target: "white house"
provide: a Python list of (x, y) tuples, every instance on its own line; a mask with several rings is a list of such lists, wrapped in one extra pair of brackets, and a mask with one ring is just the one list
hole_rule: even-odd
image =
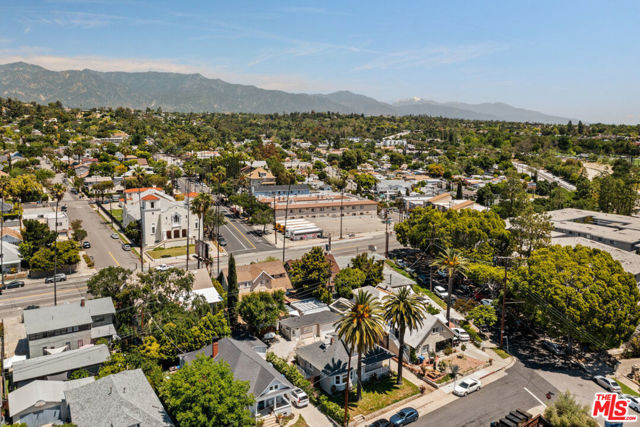
[[(52, 208), (48, 207), (34, 207), (32, 208), (25, 208), (22, 216), (22, 220), (36, 220), (47, 225), (51, 231), (55, 231), (56, 227), (56, 216), (55, 207)], [(58, 211), (57, 216), (57, 230), (59, 234), (66, 234), (69, 228), (69, 220), (67, 214), (61, 211)]]
[[(125, 227), (131, 222), (140, 220), (142, 213), (142, 222), (144, 237), (144, 244), (146, 245), (173, 240), (186, 239), (187, 235), (187, 201), (178, 201), (158, 188), (152, 187), (150, 188), (137, 188), (125, 190), (125, 194), (123, 206), (123, 223)], [(195, 215), (189, 213), (189, 238), (197, 238), (198, 223), (199, 218)], [(139, 204), (142, 203), (142, 210)]]

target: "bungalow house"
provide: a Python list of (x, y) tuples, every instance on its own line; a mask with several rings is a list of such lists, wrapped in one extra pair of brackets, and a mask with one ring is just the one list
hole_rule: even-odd
[[(281, 261), (268, 261), (264, 262), (239, 266), (236, 268), (238, 285), (240, 297), (249, 293), (263, 291), (272, 292), (279, 289), (286, 291), (292, 288), (291, 282)], [(228, 283), (228, 268), (223, 269), (223, 275), (225, 279), (225, 283)]]
[[(330, 394), (344, 390), (348, 376), (351, 383), (355, 382), (357, 378), (357, 363), (358, 355), (354, 352), (351, 358), (351, 370), (349, 376), (347, 372), (349, 353), (348, 348), (341, 339), (332, 338), (329, 344), (319, 341), (296, 349), (296, 355), (298, 366), (307, 379), (320, 385), (323, 390)], [(394, 356), (382, 347), (377, 346), (362, 357), (362, 382), (367, 382), (375, 378), (389, 374), (389, 366), (384, 366), (383, 361), (390, 360)]]
[(249, 393), (254, 395), (255, 402), (249, 409), (254, 416), (261, 417), (277, 414), (287, 415), (291, 414), (291, 405), (287, 397), (294, 387), (290, 382), (269, 363), (261, 357), (249, 343), (231, 338), (223, 338), (210, 344), (199, 350), (179, 355), (180, 367), (193, 361), (200, 355), (211, 357), (216, 361), (225, 361), (230, 367), (236, 380), (249, 382)]
[(332, 311), (322, 311), (314, 313), (298, 316), (292, 316), (282, 320), (279, 323), (281, 334), (290, 341), (297, 341), (303, 339), (323, 337), (324, 335), (335, 332), (334, 324), (342, 318), (342, 316)]
[(62, 424), (62, 421), (68, 417), (64, 393), (66, 391), (94, 382), (94, 376), (85, 378), (68, 381), (46, 381), (38, 380), (30, 383), (9, 393), (8, 399), (9, 407), (9, 414), (14, 424), (25, 424), (29, 427), (45, 425), (50, 424), (55, 425)]
[(261, 167), (257, 167), (247, 174), (247, 178), (251, 187), (259, 185), (275, 185), (276, 181), (273, 174), (267, 170)]
[[(428, 314), (421, 327), (405, 333), (405, 343), (406, 347), (414, 349), (416, 355), (422, 355), (427, 356), (431, 352), (437, 352), (442, 350), (451, 344), (454, 335), (451, 329), (446, 325), (446, 320), (441, 314), (435, 315)], [(390, 334), (388, 349), (398, 355), (398, 342), (392, 331)]]
[[(2, 250), (2, 258), (0, 259), (0, 263), (2, 272), (7, 273), (15, 273), (21, 271), (22, 256), (20, 254), (17, 244), (4, 244)], [(6, 242), (5, 238), (2, 239)]]

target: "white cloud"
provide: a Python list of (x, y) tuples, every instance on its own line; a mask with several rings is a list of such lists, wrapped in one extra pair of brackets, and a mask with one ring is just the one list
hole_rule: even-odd
[(492, 54), (507, 49), (508, 45), (500, 43), (480, 43), (478, 44), (462, 45), (450, 47), (446, 46), (429, 47), (418, 49), (398, 51), (381, 55), (373, 60), (355, 68), (354, 71), (363, 71), (377, 69), (396, 69), (407, 68), (417, 66), (437, 66), (465, 62), (472, 59)]

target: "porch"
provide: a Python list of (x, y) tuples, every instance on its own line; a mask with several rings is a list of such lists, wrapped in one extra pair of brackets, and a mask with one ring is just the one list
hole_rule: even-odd
[(260, 418), (275, 414), (289, 415), (292, 411), (291, 405), (288, 399), (283, 395), (280, 395), (272, 397), (266, 398), (257, 402), (256, 407), (256, 417)]

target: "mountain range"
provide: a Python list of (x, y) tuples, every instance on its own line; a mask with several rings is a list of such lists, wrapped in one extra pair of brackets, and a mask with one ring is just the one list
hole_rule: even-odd
[(442, 103), (416, 98), (389, 103), (381, 102), (373, 98), (346, 91), (340, 91), (328, 94), (305, 94), (263, 89), (253, 86), (228, 83), (219, 79), (210, 79), (198, 74), (186, 74), (162, 72), (102, 72), (85, 69), (81, 70), (51, 71), (40, 66), (19, 62), (0, 65), (0, 97), (19, 99), (23, 101), (45, 103), (60, 101), (66, 106), (85, 109), (96, 107), (161, 108), (165, 111), (190, 112), (224, 112), (279, 113), (317, 111), (326, 111), (372, 115), (419, 115), (478, 120), (495, 120), (548, 123), (566, 123), (569, 119), (515, 107), (502, 103), (467, 104), (454, 102)]

